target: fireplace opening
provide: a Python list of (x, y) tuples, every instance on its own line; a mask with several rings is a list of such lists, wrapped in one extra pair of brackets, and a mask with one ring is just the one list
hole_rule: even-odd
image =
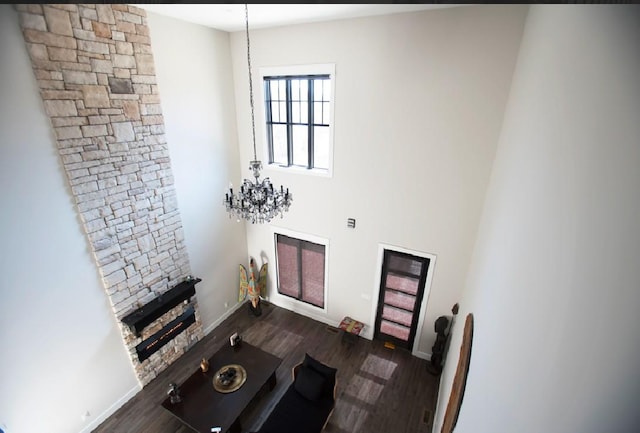
[(169, 323), (157, 332), (136, 346), (136, 351), (140, 362), (142, 362), (151, 356), (196, 321), (195, 312), (194, 308), (191, 305), (185, 312)]

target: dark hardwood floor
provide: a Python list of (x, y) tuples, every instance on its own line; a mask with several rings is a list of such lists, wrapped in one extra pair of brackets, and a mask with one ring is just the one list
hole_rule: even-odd
[(167, 396), (166, 391), (170, 382), (181, 383), (198, 368), (202, 358), (211, 356), (224, 344), (229, 344), (229, 336), (237, 330), (244, 340), (284, 359), (277, 371), (277, 386), (270, 392), (263, 393), (247, 408), (241, 417), (243, 432), (253, 431), (259, 428), (292, 381), (291, 368), (302, 360), (306, 352), (322, 362), (338, 369), (337, 378), (338, 382), (336, 406), (324, 433), (368, 433), (375, 432), (430, 433), (439, 380), (426, 371), (427, 361), (414, 357), (406, 350), (385, 348), (383, 342), (358, 338), (353, 345), (343, 343), (339, 332), (334, 328), (277, 306), (263, 302), (261, 317), (250, 315), (246, 304), (242, 306), (143, 389), (92, 432), (97, 433), (194, 433), (159, 405)]

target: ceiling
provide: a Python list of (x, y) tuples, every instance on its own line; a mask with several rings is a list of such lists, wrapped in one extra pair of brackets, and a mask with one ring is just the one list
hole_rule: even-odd
[[(456, 4), (317, 4), (253, 4), (248, 6), (249, 25), (251, 29), (274, 27), (287, 25), (362, 17), (400, 13), (461, 6)], [(229, 32), (239, 31), (246, 29), (245, 18), (245, 4), (131, 4), (138, 7), (154, 13), (167, 16)]]

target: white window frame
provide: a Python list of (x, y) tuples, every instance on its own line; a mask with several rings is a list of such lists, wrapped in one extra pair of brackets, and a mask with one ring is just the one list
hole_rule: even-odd
[[(314, 312), (326, 313), (328, 310), (328, 292), (329, 270), (329, 254), (330, 250), (329, 239), (310, 234), (292, 231), (287, 229), (272, 226), (273, 254), (275, 261), (275, 276), (276, 290), (274, 294), (278, 302), (273, 302), (278, 305), (294, 311), (299, 307)], [(319, 307), (310, 303), (302, 301), (280, 293), (279, 273), (276, 235), (278, 234), (318, 244), (323, 245), (325, 249), (324, 264), (324, 283), (323, 294), (324, 298), (323, 307)]]
[[(263, 160), (267, 162), (264, 167), (267, 170), (279, 171), (291, 173), (311, 175), (331, 178), (333, 174), (334, 124), (335, 126), (335, 91), (336, 85), (335, 64), (330, 63), (326, 64), (318, 64), (287, 66), (265, 67), (259, 68), (260, 103), (258, 104), (261, 122), (259, 122), (261, 133), (261, 137), (263, 144)], [(265, 93), (264, 82), (264, 77), (288, 75), (315, 75), (329, 75), (331, 80), (330, 113), (329, 138), (329, 146), (328, 153), (329, 165), (328, 169), (310, 169), (301, 167), (293, 166), (284, 167), (278, 164), (269, 164), (269, 153), (266, 126), (266, 113), (264, 97)]]

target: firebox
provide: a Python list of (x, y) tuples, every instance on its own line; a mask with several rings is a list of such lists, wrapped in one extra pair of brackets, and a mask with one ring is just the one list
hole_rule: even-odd
[(196, 322), (195, 311), (191, 305), (185, 312), (166, 325), (156, 333), (145, 340), (136, 346), (136, 351), (140, 362), (142, 362), (148, 358), (191, 325)]

